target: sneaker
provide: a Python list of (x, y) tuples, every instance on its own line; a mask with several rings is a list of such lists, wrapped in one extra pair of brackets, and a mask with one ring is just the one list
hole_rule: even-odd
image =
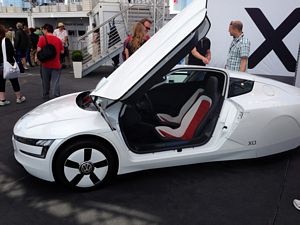
[(23, 103), (26, 99), (25, 96), (21, 96), (21, 97), (16, 99), (16, 103), (19, 104)]
[(300, 200), (296, 199), (295, 200), (294, 198), (293, 203), (296, 209), (300, 210)]
[(3, 106), (11, 104), (10, 103), (10, 101), (6, 100), (0, 100), (0, 106)]

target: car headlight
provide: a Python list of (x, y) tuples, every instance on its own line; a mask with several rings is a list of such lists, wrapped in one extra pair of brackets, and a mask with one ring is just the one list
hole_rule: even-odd
[(41, 158), (45, 158), (48, 150), (51, 145), (54, 141), (54, 139), (34, 139), (26, 138), (14, 135), (14, 139), (19, 142), (26, 145), (29, 145), (37, 147), (42, 147), (40, 153), (35, 153), (23, 150), (24, 149), (20, 149), (21, 152), (28, 155), (35, 157)]

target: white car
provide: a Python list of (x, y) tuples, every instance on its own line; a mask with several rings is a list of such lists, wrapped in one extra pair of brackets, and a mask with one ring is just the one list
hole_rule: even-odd
[(206, 1), (195, 0), (185, 10), (166, 25), (115, 71), (107, 79), (103, 78), (93, 91), (71, 94), (44, 103), (22, 117), (14, 127), (13, 141), (15, 158), (30, 174), (45, 180), (59, 182), (77, 190), (91, 190), (101, 185), (117, 174), (123, 174), (141, 170), (214, 161), (253, 158), (274, 154), (295, 148), (300, 145), (300, 89), (280, 82), (248, 74), (229, 71), (223, 69), (195, 66), (175, 66), (184, 56), (190, 52), (196, 41), (206, 34), (210, 26), (209, 21), (206, 17)]

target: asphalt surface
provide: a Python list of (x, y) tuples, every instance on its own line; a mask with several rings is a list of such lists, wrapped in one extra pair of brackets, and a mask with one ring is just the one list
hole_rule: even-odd
[[(292, 204), (294, 198), (300, 198), (300, 181), (299, 177), (300, 165), (300, 148), (279, 155), (257, 159), (208, 163), (170, 168), (159, 169), (118, 176), (115, 180), (101, 189), (91, 192), (80, 193), (71, 191), (57, 184), (43, 181), (29, 175), (14, 158), (11, 137), (14, 125), (21, 116), (43, 102), (41, 97), (42, 91), (38, 68), (34, 68), (20, 78), (21, 90), (28, 99), (25, 103), (18, 105), (14, 102), (15, 98), (9, 82), (7, 84), (7, 99), (13, 102), (10, 106), (0, 107), (0, 225), (106, 225), (152, 225), (156, 224), (189, 225), (197, 224), (204, 225), (300, 225), (300, 211), (296, 210)], [(111, 72), (111, 68), (104, 68), (82, 79), (74, 79), (71, 69), (64, 69), (61, 80), (61, 88), (62, 94), (66, 94), (95, 87), (101, 76), (106, 76)]]

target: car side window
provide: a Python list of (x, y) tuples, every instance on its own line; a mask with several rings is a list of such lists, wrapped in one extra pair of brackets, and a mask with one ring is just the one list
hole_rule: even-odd
[(175, 71), (167, 75), (167, 83), (181, 83), (190, 75), (190, 71), (182, 70), (179, 70)]
[(242, 79), (236, 78), (230, 78), (229, 90), (228, 94), (228, 98), (229, 98), (245, 94), (251, 92), (253, 88), (254, 82), (254, 81)]
[(167, 83), (185, 83), (199, 81), (203, 81), (204, 79), (205, 73), (204, 71), (196, 70), (177, 70), (167, 75)]

